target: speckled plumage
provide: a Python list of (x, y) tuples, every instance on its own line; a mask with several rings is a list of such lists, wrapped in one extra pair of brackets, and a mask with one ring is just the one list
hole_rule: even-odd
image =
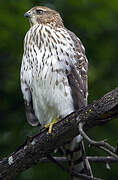
[[(33, 103), (33, 107), (36, 117), (42, 126), (52, 121), (52, 119), (59, 116), (63, 117), (75, 110), (74, 103), (75, 105), (74, 98), (75, 94), (78, 101), (78, 105), (76, 102), (76, 107), (80, 108), (80, 107), (85, 105), (87, 100), (87, 60), (85, 55), (84, 48), (81, 42), (73, 33), (66, 29), (63, 25), (59, 26), (52, 25), (52, 21), (46, 24), (41, 23), (36, 23), (30, 28), (25, 37), (24, 44), (24, 52), (22, 61), (21, 72), (21, 86), (25, 101), (28, 105), (32, 99)], [(73, 86), (75, 83), (77, 87), (71, 87), (72, 82), (73, 80)], [(73, 95), (72, 89), (75, 88), (75, 91)], [(75, 76), (72, 80), (71, 76)], [(61, 22), (60, 15), (59, 17)], [(79, 97), (76, 96), (79, 95)]]
[(21, 68), (21, 87), (25, 101), (27, 118), (29, 123), (32, 125), (37, 125), (40, 123), (42, 127), (46, 124), (51, 122), (55, 117), (63, 117), (76, 110), (83, 107), (87, 104), (88, 84), (87, 74), (88, 68), (88, 62), (86, 57), (84, 48), (79, 38), (73, 33), (65, 28), (59, 13), (46, 7), (35, 7), (30, 10), (25, 14), (29, 19), (31, 26), (25, 37), (24, 44), (24, 51)]

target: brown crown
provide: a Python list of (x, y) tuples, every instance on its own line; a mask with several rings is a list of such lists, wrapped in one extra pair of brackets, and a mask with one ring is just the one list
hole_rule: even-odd
[(24, 16), (29, 18), (29, 19), (31, 26), (35, 25), (36, 24), (46, 24), (44, 25), (48, 24), (59, 27), (62, 26), (64, 26), (63, 23), (62, 19), (59, 13), (58, 12), (47, 7), (41, 6), (36, 6), (38, 7), (33, 7), (33, 8), (26, 12)]

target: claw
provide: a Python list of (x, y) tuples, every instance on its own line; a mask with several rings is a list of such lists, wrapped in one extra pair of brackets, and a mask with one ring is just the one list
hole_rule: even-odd
[(51, 123), (45, 125), (45, 128), (49, 128), (48, 133), (51, 134), (52, 133), (52, 129), (53, 125), (57, 123), (59, 120), (59, 118), (54, 118)]

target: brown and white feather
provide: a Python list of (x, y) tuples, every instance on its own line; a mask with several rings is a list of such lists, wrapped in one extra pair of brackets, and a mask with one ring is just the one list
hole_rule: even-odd
[[(46, 124), (51, 122), (55, 118), (61, 117), (62, 118), (70, 113), (83, 107), (87, 105), (88, 85), (88, 62), (86, 57), (84, 48), (79, 38), (73, 33), (65, 28), (62, 20), (58, 12), (46, 7), (39, 6), (33, 8), (24, 15), (29, 18), (29, 21), (31, 26), (29, 30), (26, 34), (24, 41), (24, 51), (21, 68), (21, 87), (23, 94), (26, 106), (26, 110), (27, 118), (28, 122), (32, 125), (37, 125), (41, 124), (42, 128)], [(75, 139), (71, 144), (76, 143)]]

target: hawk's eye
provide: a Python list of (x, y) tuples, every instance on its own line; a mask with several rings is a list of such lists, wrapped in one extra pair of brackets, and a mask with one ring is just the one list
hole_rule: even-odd
[(37, 8), (36, 13), (41, 15), (42, 13), (43, 15), (44, 11), (40, 9), (38, 9)]

